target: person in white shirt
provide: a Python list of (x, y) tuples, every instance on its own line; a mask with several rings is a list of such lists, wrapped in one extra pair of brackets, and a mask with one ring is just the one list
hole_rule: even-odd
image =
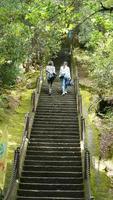
[(67, 64), (66, 60), (60, 68), (59, 77), (61, 81), (61, 85), (62, 95), (65, 95), (67, 92), (67, 83), (66, 85), (67, 81), (67, 80), (71, 79), (70, 70), (69, 66), (68, 68), (68, 62)]
[(46, 76), (48, 84), (49, 94), (50, 96), (52, 92), (52, 85), (54, 80), (56, 76), (55, 67), (53, 61), (49, 61), (47, 66), (46, 67)]

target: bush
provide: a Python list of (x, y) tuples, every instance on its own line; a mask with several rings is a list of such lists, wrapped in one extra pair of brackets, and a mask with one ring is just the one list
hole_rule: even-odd
[(0, 80), (1, 80), (3, 85), (10, 85), (8, 86), (13, 85), (14, 85), (17, 77), (19, 74), (19, 68), (14, 66), (12, 63), (8, 64), (10, 63), (6, 63), (0, 66)]

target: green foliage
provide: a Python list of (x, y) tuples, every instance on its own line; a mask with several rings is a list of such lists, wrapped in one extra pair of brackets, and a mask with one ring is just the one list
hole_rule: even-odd
[(92, 62), (90, 68), (90, 73), (91, 77), (95, 80), (95, 87), (96, 87), (98, 91), (103, 91), (101, 92), (106, 93), (106, 89), (107, 90), (111, 88), (112, 88), (113, 84), (113, 38), (112, 34), (106, 33), (102, 39), (98, 41), (98, 43), (97, 47), (96, 47), (94, 52), (91, 56), (91, 57)]
[[(7, 64), (9, 61), (13, 63), (13, 68), (10, 68), (12, 72), (14, 69), (14, 76), (16, 75), (14, 67), (16, 67), (20, 64), (27, 61), (27, 60), (35, 58), (40, 64), (45, 63), (54, 53), (54, 55), (60, 50), (62, 38), (64, 34), (67, 34), (68, 30), (72, 29), (76, 16), (74, 13), (75, 9), (73, 1), (63, 1), (43, 0), (45, 1), (37, 0), (26, 0), (22, 1), (18, 0), (12, 1), (14, 0), (5, 0), (0, 3), (0, 19), (1, 31), (0, 29), (1, 34), (0, 45), (1, 49), (0, 54), (0, 74), (4, 74), (3, 70), (10, 72), (8, 68)], [(7, 85), (10, 84), (10, 81), (7, 81)], [(15, 76), (13, 81), (11, 82), (15, 82)], [(3, 83), (6, 83), (3, 79)], [(12, 78), (13, 80), (13, 75)]]
[[(99, 86), (100, 88), (104, 88), (103, 81), (103, 77), (108, 81), (108, 76), (105, 76), (106, 72), (113, 69), (110, 63), (112, 63), (112, 48), (110, 51), (109, 49), (112, 45), (110, 46), (113, 35), (113, 19), (112, 21), (113, 14), (106, 11), (99, 11), (103, 7), (98, 0), (94, 1), (90, 0), (77, 1), (69, 0), (62, 1), (44, 0), (45, 1), (37, 0), (26, 0), (22, 1), (18, 0), (5, 0), (0, 3), (0, 16), (1, 34), (0, 45), (1, 49), (0, 54), (0, 73), (4, 75), (3, 70), (9, 72), (8, 62), (12, 62), (14, 66), (10, 68), (12, 72), (14, 69), (14, 81), (13, 78), (13, 74), (11, 77), (13, 84), (15, 81), (15, 79), (18, 74), (17, 66), (22, 63), (35, 58), (39, 64), (45, 64), (49, 58), (53, 55), (57, 54), (61, 47), (61, 43), (63, 38), (67, 35), (69, 31), (77, 28), (78, 39), (80, 44), (93, 54), (91, 56), (92, 61), (92, 65), (90, 69), (92, 77), (98, 81), (99, 74), (98, 70), (103, 71), (101, 74), (101, 82)], [(112, 7), (112, 0), (103, 0), (103, 5), (107, 7)], [(108, 46), (106, 51), (107, 57), (105, 57), (102, 48), (106, 48), (106, 44)], [(112, 83), (112, 81), (106, 83), (108, 88)], [(9, 80), (6, 84), (12, 84)], [(109, 63), (107, 63), (108, 57), (109, 59)], [(105, 43), (104, 47), (100, 44), (104, 44)], [(7, 81), (2, 81), (5, 83)]]
[(1, 65), (0, 72), (0, 78), (2, 82), (3, 85), (11, 85), (15, 84), (16, 79), (19, 74), (19, 69), (12, 64), (13, 63), (9, 64), (8, 63), (6, 64)]
[[(94, 81), (95, 89), (99, 92), (97, 93), (101, 93), (105, 94), (107, 90), (112, 88), (113, 84), (113, 13), (110, 13), (110, 11), (99, 11), (103, 8), (99, 1), (95, 1), (93, 2), (89, 0), (87, 2), (85, 1), (84, 0), (80, 10), (83, 14), (81, 17), (81, 21), (84, 22), (80, 24), (78, 35), (79, 41), (87, 51), (86, 52), (90, 57), (91, 64), (89, 66), (89, 75)], [(112, 1), (102, 1), (103, 6), (107, 7), (108, 8), (112, 7)]]

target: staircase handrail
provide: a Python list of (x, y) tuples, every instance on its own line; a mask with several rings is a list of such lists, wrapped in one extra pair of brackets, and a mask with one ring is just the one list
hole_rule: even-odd
[(81, 142), (82, 157), (83, 169), (84, 178), (86, 182), (87, 195), (86, 200), (92, 200), (95, 198), (91, 195), (90, 178), (90, 153), (88, 149), (85, 137), (85, 120), (83, 116), (82, 109), (82, 97), (80, 93), (79, 82), (78, 73), (76, 68), (75, 86), (75, 89), (77, 104), (78, 117), (79, 123), (80, 136)]
[(8, 200), (10, 197), (10, 196), (12, 193), (16, 179), (20, 178), (19, 177), (20, 171), (19, 173), (20, 165), (20, 157), (22, 156), (25, 143), (28, 137), (28, 133), (29, 121), (29, 114), (28, 112), (25, 116), (25, 122), (24, 129), (23, 133), (21, 146), (16, 148), (14, 155), (14, 161), (12, 169), (12, 173), (9, 185), (9, 187), (4, 198), (4, 200)]
[[(6, 193), (3, 198), (3, 200), (13, 200), (11, 199), (13, 192), (17, 189), (13, 189), (16, 187), (17, 188), (18, 181), (17, 181), (20, 176), (23, 163), (23, 158), (21, 157), (24, 157), (26, 150), (29, 139), (31, 128), (33, 122), (34, 114), (32, 116), (32, 113), (35, 113), (37, 104), (38, 102), (41, 89), (43, 77), (43, 73), (41, 68), (40, 72), (40, 75), (36, 82), (36, 88), (34, 92), (32, 93), (35, 93), (35, 97), (34, 99), (33, 94), (31, 98), (32, 106), (31, 112), (27, 113), (25, 116), (25, 122), (24, 129), (23, 133), (22, 140), (20, 147), (17, 147), (14, 154), (14, 160), (12, 168), (12, 172), (8, 189), (7, 189)], [(26, 148), (25, 146), (26, 143)]]
[(36, 110), (37, 105), (39, 97), (39, 96), (41, 89), (43, 78), (43, 71), (41, 67), (40, 69), (40, 74), (39, 78), (38, 78), (36, 83), (36, 87), (35, 91), (33, 91), (31, 98), (32, 108), (32, 112), (35, 112)]
[(14, 159), (13, 164), (12, 173), (9, 185), (7, 192), (5, 195), (6, 196), (2, 199), (5, 200), (9, 200), (10, 199), (10, 195), (11, 195), (14, 188), (14, 183), (15, 181), (18, 177), (19, 170), (18, 172), (19, 168), (19, 156), (20, 150), (19, 152), (20, 148), (18, 146), (17, 149), (15, 151), (14, 155)]

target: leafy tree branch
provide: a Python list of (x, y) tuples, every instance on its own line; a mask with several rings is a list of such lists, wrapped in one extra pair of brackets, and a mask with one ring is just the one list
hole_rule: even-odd
[(96, 14), (100, 12), (109, 11), (111, 13), (113, 11), (113, 7), (109, 7), (109, 8), (104, 6), (102, 3), (103, 2), (100, 2), (101, 6), (102, 7), (98, 10), (97, 10), (85, 18), (82, 22), (78, 23), (79, 24), (75, 27), (75, 31), (78, 27), (79, 29), (79, 25), (80, 26), (86, 21)]
[(104, 6), (102, 2), (100, 2), (102, 9), (102, 11), (108, 11), (112, 12), (113, 10), (113, 5), (112, 7), (108, 7)]

